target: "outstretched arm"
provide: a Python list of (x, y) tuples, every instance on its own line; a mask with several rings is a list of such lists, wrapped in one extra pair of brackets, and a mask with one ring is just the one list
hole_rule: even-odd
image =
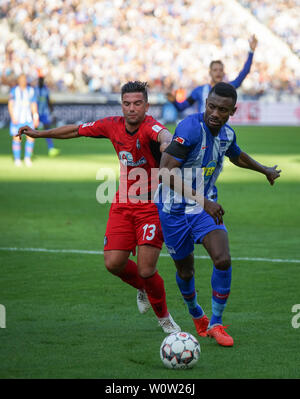
[(264, 174), (271, 185), (273, 185), (276, 179), (280, 177), (281, 170), (278, 170), (276, 165), (272, 167), (268, 167), (261, 164), (252, 158), (246, 153), (245, 152), (241, 152), (239, 156), (236, 158), (230, 158), (230, 161), (237, 166), (244, 168), (253, 170), (258, 172)]
[(41, 130), (43, 131), (35, 130), (32, 129), (28, 126), (24, 126), (20, 128), (18, 132), (17, 137), (21, 137), (22, 134), (26, 134), (24, 135), (34, 138), (48, 138), (63, 139), (67, 139), (79, 137), (78, 128), (80, 127), (77, 125), (66, 125), (60, 127), (47, 130)]
[(253, 59), (254, 52), (256, 48), (257, 44), (257, 39), (255, 35), (252, 35), (250, 39), (249, 40), (250, 51), (248, 55), (248, 57), (243, 67), (243, 68), (237, 77), (237, 78), (230, 82), (228, 82), (236, 88), (240, 87), (243, 81), (246, 77), (250, 71)]

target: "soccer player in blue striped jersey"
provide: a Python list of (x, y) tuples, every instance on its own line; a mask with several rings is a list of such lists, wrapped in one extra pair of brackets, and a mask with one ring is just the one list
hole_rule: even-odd
[[(10, 128), (10, 134), (12, 137), (12, 149), (14, 160), (16, 166), (21, 166), (21, 138), (16, 136), (20, 127), (26, 124), (33, 128), (38, 126), (39, 120), (37, 105), (34, 88), (28, 85), (27, 84), (27, 79), (25, 75), (21, 74), (18, 79), (18, 84), (10, 90), (8, 105), (9, 114), (11, 119)], [(34, 139), (27, 137), (26, 139), (24, 161), (26, 166), (31, 166), (31, 162), (34, 146)]]
[[(250, 169), (265, 175), (271, 186), (280, 175), (277, 165), (271, 167), (263, 166), (241, 150), (237, 144), (235, 132), (226, 122), (236, 112), (237, 94), (235, 88), (228, 83), (220, 82), (212, 88), (206, 101), (206, 112), (190, 115), (178, 124), (172, 141), (163, 154), (160, 165), (160, 176), (162, 180), (157, 191), (155, 200), (159, 211), (160, 219), (166, 246), (177, 268), (176, 280), (181, 293), (195, 324), (197, 332), (200, 336), (212, 336), (221, 346), (233, 346), (233, 339), (225, 330), (222, 318), (231, 288), (231, 276), (232, 270), (227, 230), (223, 222), (224, 211), (221, 205), (217, 202), (218, 194), (215, 184), (222, 169), (223, 161), (225, 156), (229, 157), (230, 161), (240, 167)], [(210, 256), (213, 263), (213, 268), (211, 280), (212, 294), (212, 316), (210, 321), (197, 301), (194, 274), (194, 244), (202, 244)]]
[[(45, 83), (43, 74), (39, 74), (38, 83), (35, 89), (35, 93), (37, 101), (39, 117), (40, 125), (42, 125), (43, 129), (46, 130), (50, 129), (51, 125), (51, 116), (52, 106), (50, 100), (50, 92), (48, 87)], [(53, 140), (50, 138), (46, 138), (48, 149), (48, 155), (51, 157), (57, 156), (60, 151), (56, 148), (54, 146)]]
[[(210, 90), (216, 84), (224, 80), (225, 74), (223, 61), (219, 60), (215, 60), (210, 63), (209, 69), (209, 73), (211, 80), (209, 84), (200, 85), (193, 90), (184, 102), (178, 102), (173, 94), (169, 93), (167, 95), (168, 100), (175, 106), (178, 111), (183, 111), (191, 106), (195, 103), (197, 103), (198, 112), (204, 112), (205, 108), (206, 99)], [(248, 57), (240, 73), (234, 80), (229, 83), (236, 88), (239, 88), (246, 77), (250, 71), (253, 59), (254, 52), (256, 48), (257, 44), (257, 39), (254, 34), (249, 40), (250, 50), (248, 54)]]

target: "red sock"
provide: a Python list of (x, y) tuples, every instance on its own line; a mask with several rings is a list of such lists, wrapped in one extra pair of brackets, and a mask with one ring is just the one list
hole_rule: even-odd
[(148, 278), (143, 279), (144, 281), (144, 287), (148, 297), (150, 303), (154, 311), (158, 318), (160, 318), (168, 316), (168, 312), (166, 300), (166, 295), (164, 287), (164, 282), (160, 275), (156, 271), (154, 275)]
[(126, 283), (132, 286), (137, 289), (144, 289), (144, 279), (139, 276), (137, 266), (135, 262), (129, 259), (126, 266), (118, 276), (119, 277)]

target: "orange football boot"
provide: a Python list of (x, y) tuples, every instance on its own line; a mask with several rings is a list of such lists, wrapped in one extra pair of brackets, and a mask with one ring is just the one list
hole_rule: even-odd
[(225, 330), (228, 326), (219, 325), (215, 325), (207, 330), (207, 336), (208, 336), (215, 339), (219, 345), (224, 346), (233, 346), (234, 340), (233, 342), (233, 338), (230, 335), (225, 332)]
[(209, 324), (209, 320), (207, 316), (205, 315), (204, 315), (200, 318), (193, 318), (193, 321), (195, 325), (196, 330), (198, 335), (203, 337), (207, 336), (207, 328)]

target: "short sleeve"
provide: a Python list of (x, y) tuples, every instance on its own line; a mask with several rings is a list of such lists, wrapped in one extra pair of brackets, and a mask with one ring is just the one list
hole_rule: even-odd
[(78, 132), (80, 136), (100, 138), (110, 138), (112, 127), (113, 121), (109, 118), (105, 118), (92, 122), (88, 122), (80, 125), (78, 131)]
[(234, 133), (234, 137), (232, 142), (226, 152), (225, 155), (230, 158), (236, 158), (240, 155), (241, 151), (240, 147), (237, 145), (236, 140), (236, 136)]
[(148, 121), (147, 122), (147, 133), (150, 140), (157, 142), (158, 140), (158, 136), (161, 131), (166, 129), (166, 127), (151, 117), (150, 117)]
[(200, 130), (199, 127), (199, 122), (194, 115), (184, 119), (184, 120), (179, 123), (175, 131), (171, 144), (166, 148), (165, 152), (171, 155), (179, 161), (184, 161), (187, 157), (189, 153), (199, 141), (201, 138), (199, 135)]
[(177, 142), (182, 145), (185, 146), (192, 146), (196, 144), (199, 140), (200, 139), (199, 134), (200, 129), (199, 126), (199, 122), (195, 115), (186, 118), (177, 125), (173, 138), (173, 141)]

